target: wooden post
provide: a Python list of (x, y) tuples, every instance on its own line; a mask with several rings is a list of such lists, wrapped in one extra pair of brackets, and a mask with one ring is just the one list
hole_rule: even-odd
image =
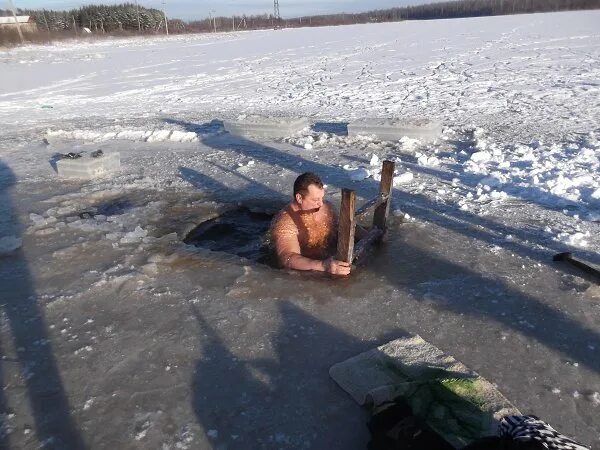
[(384, 233), (386, 232), (387, 220), (391, 203), (391, 198), (393, 179), (393, 175), (395, 166), (394, 162), (386, 160), (383, 164), (381, 175), (380, 187), (379, 191), (380, 195), (384, 195), (387, 197), (386, 201), (379, 205), (375, 210), (373, 218), (373, 226), (378, 228)]
[(337, 256), (336, 257), (337, 260), (352, 263), (353, 259), (355, 227), (355, 209), (356, 195), (354, 191), (344, 188), (342, 191), (342, 197), (340, 209), (340, 213), (338, 231)]

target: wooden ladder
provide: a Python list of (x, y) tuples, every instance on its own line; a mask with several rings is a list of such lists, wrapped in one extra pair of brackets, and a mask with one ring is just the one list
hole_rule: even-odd
[[(355, 191), (343, 188), (339, 218), (337, 252), (336, 259), (351, 263), (360, 258), (370, 246), (382, 239), (387, 229), (387, 223), (391, 202), (393, 178), (395, 163), (387, 160), (383, 162), (379, 192), (377, 196), (367, 202), (359, 209), (355, 210), (356, 198)], [(357, 218), (365, 215), (374, 209), (372, 226), (366, 235), (355, 245), (354, 241)]]

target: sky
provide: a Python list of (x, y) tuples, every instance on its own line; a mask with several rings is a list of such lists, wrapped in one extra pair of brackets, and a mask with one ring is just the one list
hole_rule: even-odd
[[(164, 0), (166, 11), (168, 16), (185, 20), (201, 19), (207, 17), (210, 13), (219, 16), (268, 14), (273, 12), (273, 0)], [(435, 0), (297, 0), (279, 0), (281, 17), (286, 18), (308, 15), (323, 14), (346, 12), (350, 13), (378, 9), (435, 2)], [(27, 9), (41, 9), (66, 10), (76, 8), (88, 4), (118, 4), (128, 2), (132, 3), (136, 0), (12, 0), (16, 7)], [(162, 9), (162, 0), (137, 0), (141, 6)], [(9, 3), (5, 0), (0, 0), (1, 7), (7, 8)]]

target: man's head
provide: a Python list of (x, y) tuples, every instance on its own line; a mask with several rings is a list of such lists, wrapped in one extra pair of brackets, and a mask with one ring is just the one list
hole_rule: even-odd
[(294, 182), (294, 199), (302, 211), (309, 212), (315, 212), (319, 210), (323, 204), (323, 200), (325, 192), (324, 190), (323, 183), (317, 174), (307, 172), (300, 175)]

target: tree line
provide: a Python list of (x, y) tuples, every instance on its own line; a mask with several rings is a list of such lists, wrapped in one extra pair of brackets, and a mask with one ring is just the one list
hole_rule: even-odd
[(573, 10), (600, 9), (600, 0), (459, 0), (411, 6), (375, 10), (354, 14), (337, 14), (310, 16), (286, 20), (286, 26), (320, 26), (378, 22), (391, 22), (403, 20), (421, 20), (489, 16)]
[[(168, 19), (169, 32), (207, 32), (246, 29), (258, 29), (284, 27), (324, 26), (362, 23), (471, 17), (600, 8), (600, 0), (460, 0), (367, 11), (362, 13), (350, 14), (345, 13), (337, 14), (306, 16), (286, 19), (277, 19), (270, 14), (230, 17), (214, 17), (186, 22), (178, 19)], [(84, 27), (96, 32), (108, 33), (123, 32), (164, 32), (165, 28), (164, 14), (160, 10), (125, 3), (118, 5), (91, 5), (67, 11), (19, 9), (17, 14), (32, 16), (40, 31), (55, 32), (63, 31), (76, 32)], [(12, 15), (10, 11), (0, 9), (0, 15)]]
[[(109, 33), (119, 31), (157, 31), (165, 27), (163, 11), (143, 7), (128, 3), (117, 5), (91, 5), (67, 11), (20, 9), (16, 10), (18, 15), (30, 15), (36, 23), (39, 30), (51, 32), (58, 31), (78, 31), (85, 27), (93, 31)], [(12, 11), (0, 10), (0, 15), (12, 15)], [(179, 20), (169, 21), (169, 26), (177, 27)]]

